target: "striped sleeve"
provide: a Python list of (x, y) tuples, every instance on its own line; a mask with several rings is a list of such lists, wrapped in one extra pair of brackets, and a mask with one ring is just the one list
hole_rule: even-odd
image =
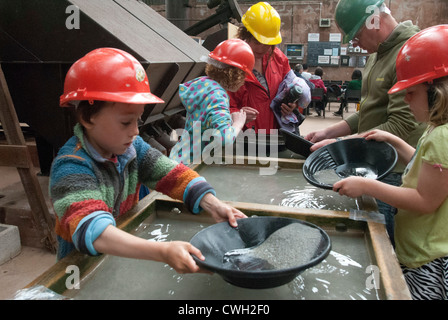
[(56, 158), (53, 164), (49, 190), (57, 220), (56, 230), (57, 234), (65, 240), (71, 242), (73, 234), (77, 228), (80, 221), (91, 213), (97, 211), (102, 211), (111, 212), (112, 202), (111, 205), (107, 205), (108, 200), (104, 196), (103, 190), (106, 186), (100, 186), (93, 170), (89, 167), (88, 162), (80, 157), (66, 155)]
[(156, 149), (152, 148), (139, 137), (137, 143), (133, 143), (136, 147), (140, 165), (139, 169), (139, 173), (142, 183), (150, 188), (169, 196), (174, 199), (181, 200), (185, 203), (190, 211), (194, 213), (198, 213), (202, 210), (199, 206), (199, 202), (205, 194), (209, 193), (216, 194), (211, 185), (203, 178), (199, 179), (200, 177), (198, 173), (184, 165), (166, 157), (161, 152)]

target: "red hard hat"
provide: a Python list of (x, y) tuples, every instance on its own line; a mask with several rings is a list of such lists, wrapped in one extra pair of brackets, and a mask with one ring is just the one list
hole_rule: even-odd
[(448, 50), (448, 25), (437, 25), (421, 31), (409, 39), (401, 49), (397, 57), (396, 62), (397, 83), (389, 90), (389, 94), (397, 92), (418, 84), (431, 81), (438, 78), (443, 77), (448, 75), (448, 58), (447, 54)]
[(238, 68), (246, 72), (247, 78), (254, 80), (256, 79), (252, 72), (255, 63), (255, 59), (251, 48), (248, 43), (240, 39), (230, 39), (224, 41), (217, 45), (213, 51), (209, 53), (209, 57), (213, 59), (221, 62)]
[(147, 76), (145, 71), (142, 66), (133, 56), (126, 52), (115, 48), (99, 48), (88, 53), (73, 64), (66, 75), (64, 86), (64, 93), (60, 98), (60, 106), (67, 106), (74, 105), (74, 101), (88, 100), (91, 101), (96, 100), (138, 104), (148, 104), (161, 103), (165, 102), (151, 93)]

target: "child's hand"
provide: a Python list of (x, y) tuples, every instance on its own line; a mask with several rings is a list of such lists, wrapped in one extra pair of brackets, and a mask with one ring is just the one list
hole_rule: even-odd
[(221, 201), (212, 194), (208, 193), (201, 199), (200, 205), (204, 210), (210, 213), (216, 222), (221, 222), (228, 221), (232, 227), (237, 227), (237, 219), (243, 218), (247, 218), (247, 216), (239, 210)]
[(367, 140), (375, 140), (381, 142), (388, 142), (392, 137), (393, 139), (394, 135), (388, 132), (381, 130), (376, 129), (361, 134), (359, 135), (363, 137)]
[(233, 124), (231, 125), (234, 127), (242, 128), (246, 122), (246, 115), (245, 111), (241, 110), (242, 111), (231, 113), (231, 115)]
[(362, 177), (356, 177), (352, 176), (354, 177), (349, 177), (334, 183), (333, 187), (333, 191), (337, 192), (341, 195), (345, 195), (352, 198), (356, 198), (361, 196), (365, 193), (364, 189), (366, 185), (369, 181), (369, 179)]
[(202, 260), (206, 258), (202, 255), (201, 251), (189, 243), (181, 241), (173, 241), (171, 242), (162, 242), (159, 244), (163, 247), (162, 250), (162, 261), (165, 262), (169, 265), (178, 273), (182, 274), (184, 273), (209, 272), (201, 269), (196, 263), (192, 257), (192, 254)]

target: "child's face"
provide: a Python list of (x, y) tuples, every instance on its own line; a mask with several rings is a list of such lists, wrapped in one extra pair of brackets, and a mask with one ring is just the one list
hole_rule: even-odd
[(104, 158), (110, 158), (114, 155), (118, 155), (123, 154), (132, 143), (135, 138), (139, 133), (138, 122), (144, 110), (144, 104), (131, 104), (107, 102), (107, 104), (96, 114), (91, 117), (90, 123), (82, 122), (82, 124), (86, 130), (86, 134), (89, 141)]
[(429, 119), (428, 96), (428, 86), (425, 84), (419, 84), (406, 89), (405, 102), (409, 104), (411, 110), (414, 115), (415, 119), (420, 122), (427, 122)]

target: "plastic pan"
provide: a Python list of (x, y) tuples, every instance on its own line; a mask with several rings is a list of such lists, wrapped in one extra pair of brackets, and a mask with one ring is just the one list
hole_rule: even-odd
[[(225, 281), (240, 287), (256, 289), (272, 288), (283, 285), (291, 281), (303, 271), (319, 263), (326, 258), (331, 249), (331, 242), (327, 233), (320, 228), (310, 223), (296, 219), (279, 217), (252, 217), (238, 220), (238, 228), (233, 228), (226, 222), (215, 224), (197, 233), (191, 240), (191, 244), (198, 248), (206, 258), (204, 262), (193, 256), (198, 265), (220, 275)], [(304, 247), (304, 253), (308, 248), (307, 257), (305, 262), (296, 263), (299, 259), (286, 261), (287, 267), (275, 266), (269, 261), (259, 257), (242, 254), (233, 259), (232, 263), (227, 262), (229, 253), (260, 248), (267, 244), (270, 236), (276, 239), (276, 243), (271, 243), (272, 247), (265, 246), (263, 250), (269, 251), (269, 248), (275, 248), (274, 257), (279, 259), (284, 251), (283, 257), (298, 256), (303, 252), (297, 252), (299, 244), (294, 237), (304, 237), (300, 242)], [(281, 231), (280, 229), (294, 223), (298, 225), (293, 228), (304, 228), (301, 234), (295, 230), (295, 235), (281, 238), (275, 238), (274, 232)], [(312, 239), (307, 236), (310, 231), (312, 232)], [(294, 252), (296, 255), (287, 255)]]
[(306, 160), (303, 166), (302, 171), (305, 178), (308, 182), (315, 186), (326, 189), (332, 189), (334, 183), (338, 180), (351, 176), (361, 176), (380, 180), (388, 174), (395, 167), (398, 157), (396, 150), (389, 143), (383, 142), (379, 142), (362, 138), (355, 138), (341, 140), (322, 147), (312, 153)]

